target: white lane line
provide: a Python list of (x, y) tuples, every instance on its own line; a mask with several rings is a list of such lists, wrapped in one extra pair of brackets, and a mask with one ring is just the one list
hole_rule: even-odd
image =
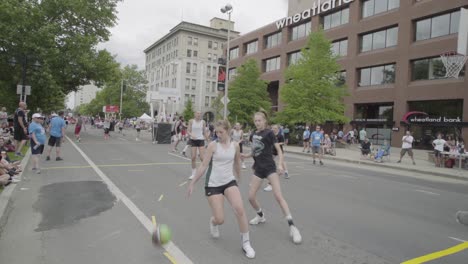
[(130, 172), (144, 172), (144, 170), (127, 170)]
[(414, 191), (423, 193), (431, 195), (440, 196), (440, 194), (438, 193), (431, 192), (426, 190), (414, 189)]
[(169, 155), (183, 159), (190, 161), (192, 160), (189, 158), (188, 158), (172, 153), (168, 152)]
[(116, 137), (120, 140), (125, 141), (129, 141), (129, 140), (124, 138), (118, 137)]
[(451, 239), (462, 243), (467, 242), (467, 241), (453, 237), (448, 237)]
[(344, 178), (351, 179), (355, 180), (359, 178), (358, 177), (346, 175), (336, 175), (336, 176)]
[[(139, 221), (147, 230), (151, 234), (152, 234), (154, 227), (151, 220), (120, 190), (95, 164), (71, 139), (67, 135), (67, 138), (70, 142), (94, 170), (103, 181), (105, 183), (106, 183), (109, 189), (118, 199), (122, 201), (133, 214)], [(162, 246), (163, 248), (171, 254), (177, 261), (177, 263), (190, 264), (194, 264), (172, 241)]]

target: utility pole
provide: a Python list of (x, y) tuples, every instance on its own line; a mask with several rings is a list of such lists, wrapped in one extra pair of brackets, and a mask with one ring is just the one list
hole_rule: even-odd
[(122, 120), (122, 111), (123, 95), (123, 89), (124, 81), (122, 78), (121, 82), (121, 86), (120, 101), (120, 105), (119, 112), (120, 120)]

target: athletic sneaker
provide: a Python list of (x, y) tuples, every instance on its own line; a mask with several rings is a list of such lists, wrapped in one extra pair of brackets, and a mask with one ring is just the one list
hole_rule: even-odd
[(253, 219), (248, 222), (252, 225), (257, 225), (257, 224), (266, 222), (266, 220), (265, 216), (261, 217), (257, 214)]
[(11, 183), (16, 183), (20, 182), (20, 179), (16, 178), (17, 177), (12, 177), (11, 179)]
[(185, 151), (184, 151), (180, 154), (182, 154), (182, 156), (187, 157)]
[(458, 211), (456, 214), (456, 218), (457, 222), (464, 225), (468, 225), (468, 211)]
[(64, 160), (60, 157), (58, 157), (57, 156), (56, 161), (62, 161)]
[(293, 225), (291, 225), (290, 228), (290, 236), (295, 244), (300, 244), (302, 241), (302, 237), (297, 227)]
[(19, 157), (23, 157), (25, 156), (20, 153), (21, 152), (16, 152), (15, 155), (15, 156)]
[(288, 171), (285, 171), (284, 174), (285, 179), (289, 179), (290, 177)]
[(37, 169), (36, 172), (37, 174), (41, 174), (41, 170), (39, 169)]
[(246, 169), (246, 166), (244, 162), (242, 162), (242, 169)]
[(255, 258), (255, 254), (256, 254), (249, 241), (244, 242), (242, 248), (244, 252), (246, 257), (250, 259), (251, 259)]
[(324, 165), (325, 164), (321, 161), (319, 161), (320, 165)]
[(50, 161), (50, 156), (47, 156), (46, 159), (46, 161)]
[(191, 175), (189, 178), (189, 180), (193, 180), (194, 176), (195, 175)]
[(214, 225), (212, 221), (213, 219), (213, 217), (211, 217), (209, 221), (210, 228), (210, 232), (213, 238), (219, 238), (220, 234), (219, 233), (219, 227), (218, 225)]
[(268, 192), (271, 191), (272, 191), (272, 187), (269, 183), (263, 190)]

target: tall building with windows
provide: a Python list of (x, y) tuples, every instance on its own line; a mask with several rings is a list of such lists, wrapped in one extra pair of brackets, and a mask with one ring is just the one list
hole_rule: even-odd
[[(183, 113), (186, 103), (191, 100), (196, 111), (201, 111), (204, 116), (212, 120), (214, 116), (212, 105), (218, 94), (217, 88), (218, 58), (223, 57), (224, 46), (227, 39), (227, 28), (234, 30), (234, 23), (220, 18), (212, 18), (209, 27), (183, 21), (173, 28), (168, 33), (146, 49), (144, 51), (146, 55), (146, 72), (149, 88), (147, 94), (147, 100), (156, 112), (164, 102), (167, 114)], [(239, 33), (231, 30), (231, 37), (237, 37)]]
[(100, 88), (93, 84), (90, 84), (86, 85), (80, 86), (76, 92), (71, 92), (67, 97), (67, 107), (71, 109), (73, 109), (81, 105), (90, 103), (92, 100), (96, 98), (96, 96), (97, 92), (101, 90)]
[[(338, 61), (341, 67), (342, 81), (346, 83), (350, 95), (344, 99), (346, 106), (345, 115), (352, 120), (349, 124), (343, 124), (345, 129), (365, 127), (372, 142), (380, 144), (385, 139), (390, 140), (393, 146), (401, 146), (401, 140), (405, 130), (410, 129), (415, 137), (414, 148), (431, 148), (431, 141), (438, 132), (461, 136), (468, 142), (468, 81), (465, 77), (465, 68), (461, 71), (459, 79), (445, 77), (445, 68), (440, 57), (443, 53), (457, 50), (460, 8), (468, 6), (468, 0), (307, 0), (289, 0), (288, 16), (237, 38), (232, 41), (230, 51), (230, 79), (235, 77), (236, 69), (248, 59), (252, 58), (256, 60), (262, 71), (261, 78), (269, 82), (268, 88), (274, 111), (284, 109), (278, 92), (285, 83), (284, 73), (289, 65), (296, 63), (311, 31), (317, 31), (321, 26), (332, 43), (332, 52), (339, 56)], [(329, 129), (340, 126), (331, 122), (324, 125)]]

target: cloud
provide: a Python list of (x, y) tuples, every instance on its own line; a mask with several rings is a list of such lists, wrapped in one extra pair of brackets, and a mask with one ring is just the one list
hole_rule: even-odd
[[(143, 50), (169, 32), (174, 27), (183, 20), (189, 22), (208, 26), (210, 19), (214, 17), (227, 18), (227, 15), (220, 12), (220, 8), (229, 1), (201, 0), (196, 1), (186, 0), (172, 0), (168, 1), (154, 0), (127, 0), (119, 4), (118, 9), (118, 25), (111, 29), (112, 36), (108, 42), (100, 44), (98, 48), (104, 48), (108, 50), (113, 54), (117, 55), (116, 60), (124, 65), (129, 64), (134, 64), (138, 65), (140, 69), (144, 69), (145, 59)], [(228, 2), (233, 6), (232, 20), (235, 22), (235, 30), (240, 31), (242, 35), (286, 16), (287, 12), (287, 0), (232, 0)]]

